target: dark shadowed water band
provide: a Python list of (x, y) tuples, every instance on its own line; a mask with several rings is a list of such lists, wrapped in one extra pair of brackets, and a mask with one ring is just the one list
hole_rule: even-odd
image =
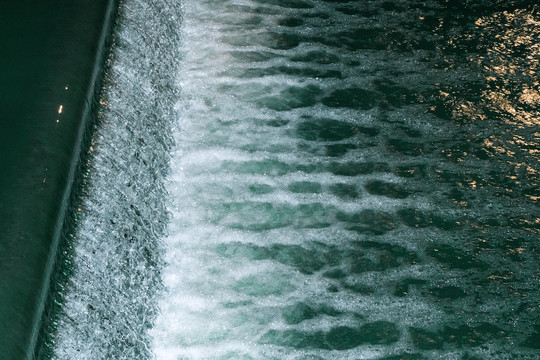
[(36, 1), (0, 1), (0, 42), (2, 46), (0, 60), (0, 292), (0, 359), (31, 359), (33, 355), (50, 278), (64, 221), (73, 182), (76, 177), (79, 156), (95, 98), (95, 89), (99, 79), (112, 17), (117, 2), (106, 0), (69, 2), (60, 0)]

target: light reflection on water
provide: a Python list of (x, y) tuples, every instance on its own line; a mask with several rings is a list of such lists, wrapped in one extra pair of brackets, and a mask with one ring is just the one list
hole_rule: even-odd
[[(447, 46), (454, 47), (456, 43), (466, 42), (471, 46), (476, 46), (475, 51), (451, 56), (445, 55), (443, 62), (450, 64), (470, 62), (473, 69), (477, 68), (481, 78), (472, 80), (464, 85), (455, 84), (440, 87), (438, 96), (445, 115), (453, 122), (470, 130), (472, 136), (480, 145), (476, 152), (463, 150), (445, 151), (446, 156), (460, 162), (470, 155), (481, 159), (494, 158), (493, 162), (507, 163), (506, 180), (514, 185), (503, 190), (508, 193), (521, 190), (523, 196), (535, 203), (540, 199), (539, 183), (540, 147), (540, 83), (538, 73), (540, 69), (540, 32), (538, 15), (528, 10), (520, 9), (512, 11), (504, 11), (480, 17), (475, 21), (475, 27), (467, 34), (457, 34), (448, 40)], [(529, 222), (538, 223), (538, 217)]]

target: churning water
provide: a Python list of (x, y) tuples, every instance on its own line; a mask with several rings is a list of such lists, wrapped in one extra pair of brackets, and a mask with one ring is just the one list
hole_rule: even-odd
[(539, 17), (532, 7), (514, 5), (462, 4), (446, 1), (218, 0), (153, 1), (150, 5), (134, 0), (125, 0), (104, 109), (75, 247), (74, 268), (56, 347), (57, 358), (262, 359), (536, 359), (540, 342), (538, 234), (540, 230), (539, 191), (540, 86), (537, 74), (540, 66)]
[(174, 103), (179, 99), (176, 83), (179, 39), (176, 29), (180, 21), (180, 12), (176, 2), (160, 1), (153, 2), (135, 1), (124, 1), (120, 10), (109, 68), (106, 74), (104, 94), (100, 102), (99, 120), (90, 149), (88, 171), (81, 204), (77, 210), (77, 227), (72, 235), (73, 239), (65, 251), (63, 270), (69, 277), (68, 283), (59, 285), (57, 300), (62, 308), (59, 318), (51, 324), (51, 342), (45, 345), (53, 359), (144, 359), (150, 357), (148, 330), (152, 325), (157, 314), (156, 296), (162, 285), (160, 277), (163, 260), (161, 241), (166, 229), (168, 216), (165, 204), (166, 192), (163, 183), (169, 167), (169, 154), (174, 141), (170, 135), (175, 119)]

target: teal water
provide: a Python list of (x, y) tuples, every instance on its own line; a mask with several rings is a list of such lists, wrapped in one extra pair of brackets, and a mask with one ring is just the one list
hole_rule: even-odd
[(540, 229), (539, 192), (539, 16), (532, 2), (462, 3), (443, 1), (399, 1), (245, 0), (157, 2), (150, 6), (135, 0), (125, 2), (117, 43), (102, 129), (97, 138), (86, 203), (81, 209), (81, 231), (76, 237), (75, 275), (71, 281), (55, 347), (57, 359), (80, 358), (243, 359), (537, 359), (540, 345), (538, 233)]
[(535, 250), (539, 227), (538, 194), (538, 16), (526, 10), (494, 11), (492, 7), (472, 6), (467, 10), (446, 2), (256, 1), (184, 1), (183, 50), (179, 80), (182, 92), (169, 185), (171, 218), (163, 280), (167, 290), (160, 302), (161, 313), (152, 332), (157, 359), (387, 359), (391, 358), (490, 359), (538, 357), (538, 256)]

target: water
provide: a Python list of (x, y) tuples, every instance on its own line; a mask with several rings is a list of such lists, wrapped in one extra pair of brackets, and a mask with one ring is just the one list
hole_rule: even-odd
[[(76, 215), (77, 226), (64, 253), (61, 279), (68, 277), (67, 281), (57, 286), (56, 302), (61, 304), (61, 314), (49, 321), (49, 335), (43, 345), (43, 357), (57, 359), (144, 359), (150, 356), (148, 330), (152, 325), (157, 313), (157, 293), (162, 287), (160, 277), (162, 265), (163, 251), (160, 240), (164, 233), (168, 217), (165, 203), (166, 191), (163, 184), (168, 171), (169, 153), (173, 143), (170, 133), (175, 117), (174, 104), (179, 94), (175, 84), (178, 38), (173, 35), (162, 37), (180, 22), (180, 13), (171, 2), (163, 1), (150, 4), (140, 1), (128, 1), (121, 4), (111, 53), (98, 115), (99, 122), (89, 148), (88, 171)], [(145, 23), (150, 17), (157, 17), (155, 22)]]
[[(385, 3), (375, 2), (273, 1), (185, 1), (184, 8), (180, 114), (168, 188), (172, 199), (164, 281), (168, 292), (160, 302), (161, 312), (153, 332), (155, 353), (159, 359), (367, 359), (409, 354), (411, 358), (460, 358), (473, 355), (492, 359), (533, 355), (520, 345), (531, 343), (538, 309), (534, 294), (539, 280), (534, 240), (538, 232), (537, 194), (524, 194), (537, 185), (537, 111), (529, 122), (507, 116), (524, 104), (505, 96), (508, 82), (525, 80), (538, 90), (537, 78), (527, 75), (514, 79), (498, 67), (512, 67), (512, 58), (500, 51), (518, 39), (533, 44), (538, 35), (534, 21), (501, 39), (490, 37), (514, 17), (523, 24), (534, 19), (524, 11), (477, 18), (477, 24), (464, 14), (454, 15), (438, 3)], [(538, 63), (520, 64), (524, 71)], [(528, 108), (522, 108), (522, 117), (529, 116)], [(452, 48), (462, 46), (463, 55)]]
[(0, 1), (0, 43), (2, 43), (0, 93), (0, 322), (0, 352), (2, 359), (26, 359), (31, 357), (36, 341), (52, 272), (52, 266), (58, 244), (73, 183), (76, 178), (78, 158), (94, 100), (94, 86), (99, 80), (99, 70), (104, 56), (105, 40), (109, 32), (114, 1), (102, 0), (76, 4), (60, 1), (35, 2), (37, 1)]
[[(137, 1), (126, 1), (127, 12), (142, 22), (125, 21), (118, 37), (145, 53), (115, 78), (118, 103), (108, 102), (112, 117), (128, 103), (151, 118), (139, 131), (167, 140), (164, 147), (149, 146), (139, 153), (161, 159), (154, 165), (143, 166), (129, 154), (119, 155), (119, 151), (135, 151), (137, 135), (121, 141), (112, 134), (126, 135), (122, 120), (101, 131), (102, 144), (96, 144), (96, 165), (103, 158), (131, 170), (125, 173), (109, 163), (94, 166), (95, 186), (88, 191), (96, 206), (84, 211), (79, 243), (85, 243), (85, 223), (92, 237), (103, 232), (94, 247), (103, 249), (102, 256), (91, 255), (82, 244), (80, 266), (91, 269), (73, 280), (57, 357), (68, 358), (78, 348), (85, 358), (244, 359), (537, 359), (540, 334), (537, 243), (540, 226), (539, 190), (539, 16), (527, 3), (500, 3), (498, 8), (480, 2), (463, 6), (444, 1), (325, 1), (319, 0), (257, 1), (239, 0), (205, 1), (186, 0), (179, 4), (156, 1), (153, 6), (168, 9), (157, 15)], [(168, 87), (152, 87), (163, 108), (154, 106), (146, 92), (123, 100), (124, 88), (133, 90), (133, 69), (142, 64), (152, 82), (165, 77)], [(139, 242), (133, 243), (121, 233), (138, 218), (137, 208), (141, 215)], [(126, 201), (128, 181), (150, 189)], [(115, 219), (107, 188), (113, 188), (123, 215)], [(138, 175), (140, 169), (163, 169), (154, 181)], [(169, 64), (159, 72), (150, 71), (145, 60)], [(164, 201), (168, 202), (169, 219), (166, 232)], [(162, 31), (150, 31), (156, 24), (168, 24)], [(139, 31), (153, 36), (132, 39)], [(165, 176), (169, 154), (171, 172)]]

